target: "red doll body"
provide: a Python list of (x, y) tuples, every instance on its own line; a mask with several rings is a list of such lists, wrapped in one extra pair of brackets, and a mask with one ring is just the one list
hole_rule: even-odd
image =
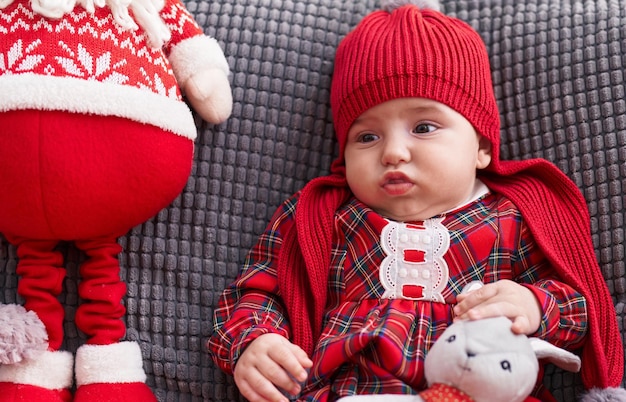
[[(216, 41), (205, 36), (180, 1), (168, 0), (161, 9), (149, 0), (133, 1), (129, 9), (115, 0), (97, 8), (86, 1), (43, 5), (26, 0), (0, 1), (0, 191), (0, 233), (18, 249), (18, 288), (26, 310), (36, 314), (47, 332), (47, 350), (33, 358), (27, 353), (13, 353), (13, 360), (0, 365), (0, 391), (10, 400), (68, 401), (75, 374), (77, 389), (73, 401), (155, 400), (146, 384), (138, 344), (119, 341), (125, 335), (123, 298), (127, 288), (120, 280), (117, 256), (121, 249), (116, 239), (166, 206), (181, 192), (190, 174), (196, 129), (192, 114), (181, 96), (181, 88), (202, 117), (216, 124), (229, 116), (232, 103), (227, 76), (229, 67)], [(80, 268), (79, 296), (83, 301), (74, 315), (77, 328), (87, 335), (87, 344), (80, 347), (75, 357), (62, 350), (64, 310), (58, 299), (65, 275), (62, 257), (55, 248), (60, 241), (73, 241), (87, 258)]]
[[(17, 133), (0, 141), (0, 188), (12, 190), (0, 192), (0, 230), (11, 243), (17, 246), (20, 259), (17, 272), (20, 277), (20, 294), (26, 299), (25, 307), (36, 312), (47, 328), (49, 348), (58, 350), (63, 340), (63, 308), (57, 298), (64, 275), (63, 266), (30, 264), (33, 260), (44, 258), (61, 241), (74, 241), (79, 249), (106, 259), (107, 269), (87, 273), (95, 258), (87, 259), (81, 270), (80, 298), (100, 301), (100, 312), (95, 316), (88, 315), (96, 304), (86, 303), (78, 307), (76, 318), (79, 329), (89, 336), (88, 343), (108, 344), (118, 341), (126, 331), (120, 319), (124, 312), (119, 302), (127, 289), (120, 280), (116, 256), (120, 251), (116, 239), (131, 228), (155, 215), (180, 193), (190, 173), (193, 148), (192, 141), (157, 128), (120, 118), (74, 114), (57, 111), (28, 111), (0, 113), (0, 127), (8, 133)], [(101, 296), (92, 294), (99, 287), (89, 285), (90, 279), (106, 283)], [(40, 309), (54, 309), (55, 313), (38, 314)], [(92, 287), (92, 293), (88, 298), (82, 291)], [(104, 312), (102, 303), (106, 303), (111, 311)], [(118, 296), (108, 296), (113, 289)], [(28, 253), (23, 252), (22, 246), (29, 249)], [(108, 250), (103, 256), (98, 250)]]

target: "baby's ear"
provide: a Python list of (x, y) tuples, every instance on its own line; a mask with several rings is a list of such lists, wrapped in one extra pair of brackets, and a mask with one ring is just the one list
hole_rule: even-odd
[(483, 169), (487, 167), (490, 163), (492, 158), (492, 145), (490, 141), (485, 137), (479, 135), (479, 145), (477, 154), (476, 165), (476, 169)]

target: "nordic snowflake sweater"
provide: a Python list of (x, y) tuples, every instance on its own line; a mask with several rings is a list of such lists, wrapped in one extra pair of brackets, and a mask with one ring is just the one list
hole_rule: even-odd
[(197, 134), (191, 112), (181, 97), (180, 86), (200, 67), (219, 67), (228, 73), (228, 65), (218, 43), (204, 34), (180, 1), (167, 0), (159, 15), (171, 32), (171, 39), (161, 48), (153, 48), (147, 45), (143, 29), (128, 30), (117, 23), (108, 7), (96, 8), (92, 14), (79, 5), (57, 19), (46, 18), (32, 11), (29, 0), (16, 0), (3, 8), (0, 23), (0, 112), (29, 109), (42, 110), (55, 110), (126, 118), (158, 127), (193, 140)]

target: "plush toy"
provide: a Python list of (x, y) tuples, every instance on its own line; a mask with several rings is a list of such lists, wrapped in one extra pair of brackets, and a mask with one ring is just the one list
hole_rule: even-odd
[[(0, 0), (0, 232), (17, 250), (18, 291), (25, 306), (0, 305), (0, 393), (2, 401), (150, 401), (156, 399), (145, 382), (142, 355), (137, 343), (121, 341), (125, 334), (123, 297), (127, 289), (119, 276), (117, 237), (155, 215), (182, 191), (191, 170), (196, 124), (183, 95), (200, 116), (211, 123), (221, 123), (231, 114), (232, 101), (227, 62), (218, 42), (203, 33), (180, 0)], [(55, 248), (60, 241), (71, 241), (87, 256), (79, 269), (78, 294), (81, 300), (73, 321), (88, 339), (75, 354), (62, 350), (64, 310), (58, 299), (65, 276), (62, 256)]]
[[(471, 402), (520, 402), (525, 400), (531, 392), (536, 382), (539, 369), (538, 358), (546, 358), (562, 368), (577, 372), (580, 368), (580, 359), (576, 355), (556, 347), (542, 340), (514, 334), (510, 329), (511, 321), (503, 316), (474, 321), (458, 321), (449, 326), (432, 346), (425, 359), (425, 376), (430, 388), (415, 395), (393, 396), (393, 401), (420, 402), (466, 401)], [(389, 399), (389, 395), (342, 397), (341, 402), (381, 402)]]
[[(443, 402), (447, 401), (468, 402), (505, 402), (538, 401), (529, 396), (536, 382), (539, 371), (539, 359), (544, 359), (565, 370), (578, 372), (581, 365), (580, 357), (540, 339), (514, 334), (511, 330), (511, 321), (503, 316), (474, 321), (458, 321), (449, 326), (432, 346), (425, 359), (425, 375), (429, 388), (415, 395), (364, 395), (341, 398), (340, 402)], [(626, 401), (626, 390), (613, 388), (601, 390), (591, 390), (580, 399), (586, 402), (617, 401)]]

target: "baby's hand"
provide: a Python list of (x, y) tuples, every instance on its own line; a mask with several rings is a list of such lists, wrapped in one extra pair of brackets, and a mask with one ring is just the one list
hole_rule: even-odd
[(507, 316), (513, 323), (511, 328), (514, 333), (530, 335), (539, 328), (542, 312), (538, 301), (531, 291), (518, 283), (508, 280), (502, 280), (482, 286), (470, 292), (457, 295), (457, 304), (454, 308), (455, 320), (466, 319), (474, 320), (498, 316)]
[(234, 369), (234, 378), (239, 390), (244, 397), (251, 402), (272, 401), (289, 401), (277, 387), (292, 395), (298, 395), (301, 390), (300, 384), (308, 378), (307, 369), (312, 366), (312, 362), (301, 348), (290, 342), (282, 336), (277, 334), (266, 334), (260, 336), (249, 345), (240, 357)]

